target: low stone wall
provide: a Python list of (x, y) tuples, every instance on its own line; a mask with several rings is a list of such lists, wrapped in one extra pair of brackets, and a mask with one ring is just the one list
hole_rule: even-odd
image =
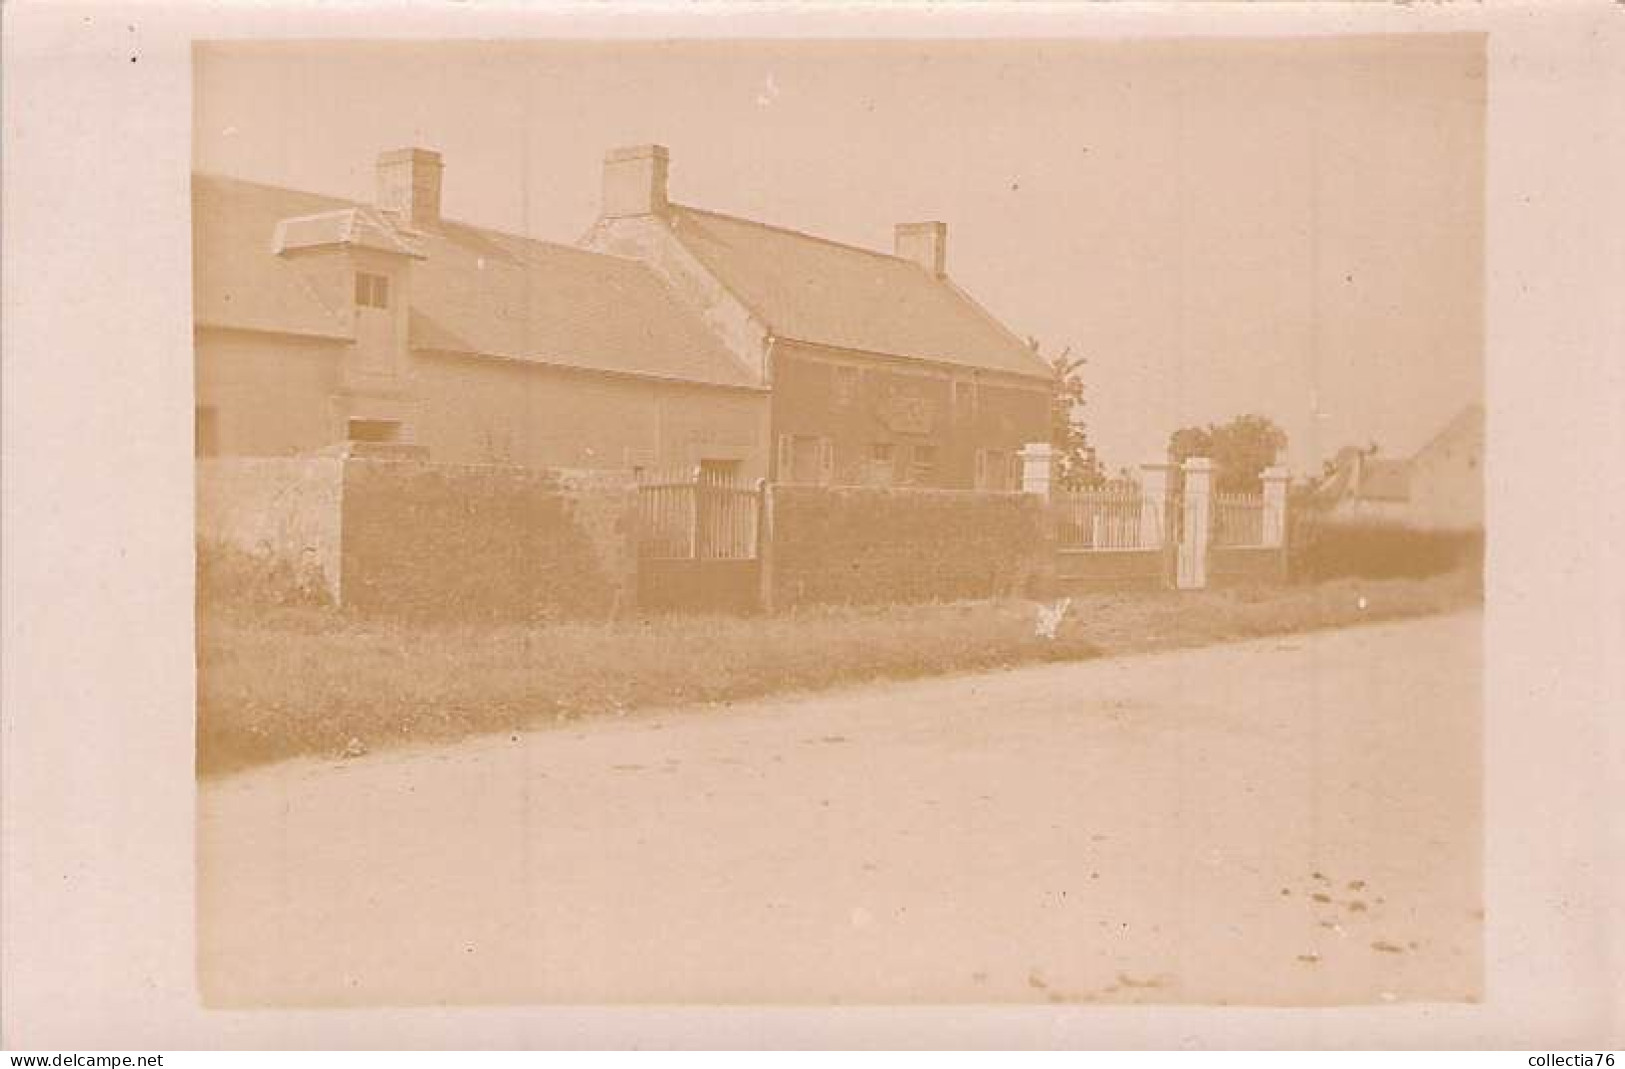
[(352, 459), (345, 466), (343, 502), (343, 603), (360, 611), (449, 620), (604, 618), (632, 605), (636, 590), (634, 482), (629, 472), (584, 472)]
[(318, 592), (324, 601), (339, 602), (342, 582), (341, 519), (345, 461), (326, 457), (270, 458), (238, 458), (199, 459), (195, 474), (196, 533), (201, 553), (227, 552), (259, 574), (247, 580), (257, 586), (290, 587), (275, 594)]
[(1211, 587), (1229, 587), (1283, 582), (1287, 575), (1287, 560), (1284, 547), (1215, 547), (1210, 550), (1208, 564), (1208, 580)]
[(1032, 495), (903, 488), (780, 485), (769, 489), (770, 547), (763, 575), (767, 602), (774, 611), (810, 604), (877, 604), (1047, 593), (1053, 580), (1054, 560), (1044, 502)]
[(1153, 549), (1071, 550), (1057, 553), (1056, 576), (1057, 591), (1064, 594), (1104, 592), (1146, 591), (1163, 589), (1172, 585), (1172, 549), (1157, 548)]

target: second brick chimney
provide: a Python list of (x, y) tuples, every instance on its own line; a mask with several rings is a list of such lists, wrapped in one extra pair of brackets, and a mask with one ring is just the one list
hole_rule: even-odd
[(434, 227), (440, 222), (443, 163), (439, 152), (420, 148), (403, 148), (381, 153), (377, 160), (377, 204), (379, 208), (397, 212), (409, 226), (419, 229)]
[(667, 208), (667, 180), (669, 153), (665, 147), (656, 143), (614, 149), (606, 155), (603, 167), (602, 212), (605, 217), (618, 217), (657, 214)]
[(913, 261), (925, 269), (934, 277), (943, 277), (946, 272), (946, 256), (947, 228), (944, 222), (898, 223), (895, 229), (894, 250), (896, 256)]

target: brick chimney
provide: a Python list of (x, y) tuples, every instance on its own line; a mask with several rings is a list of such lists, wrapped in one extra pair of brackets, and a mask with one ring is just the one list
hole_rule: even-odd
[(378, 207), (400, 213), (401, 219), (414, 228), (423, 229), (435, 226), (440, 222), (443, 163), (439, 152), (420, 148), (402, 148), (379, 154), (376, 167)]
[(660, 213), (668, 206), (667, 181), (669, 154), (665, 147), (657, 144), (647, 144), (614, 149), (606, 155), (603, 168), (602, 213), (607, 217), (640, 216)]
[(943, 277), (946, 272), (946, 258), (947, 228), (944, 222), (899, 223), (895, 229), (894, 251), (896, 256), (913, 261), (925, 269), (934, 277)]

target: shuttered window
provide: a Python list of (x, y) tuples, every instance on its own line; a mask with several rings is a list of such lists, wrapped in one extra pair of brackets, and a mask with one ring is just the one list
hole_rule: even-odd
[(364, 272), (357, 272), (355, 279), (355, 301), (358, 306), (385, 309), (389, 303), (389, 279), (385, 276)]

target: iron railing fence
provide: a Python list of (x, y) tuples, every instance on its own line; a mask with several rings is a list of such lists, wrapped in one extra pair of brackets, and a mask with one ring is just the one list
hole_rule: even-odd
[(1058, 548), (1076, 550), (1135, 549), (1144, 545), (1142, 526), (1144, 514), (1142, 495), (1137, 487), (1061, 491), (1052, 499)]
[(747, 560), (757, 557), (762, 488), (730, 475), (699, 471), (686, 474), (645, 477), (639, 487), (639, 556), (656, 559)]
[(1262, 495), (1242, 493), (1215, 493), (1211, 505), (1211, 544), (1220, 547), (1237, 547), (1260, 546), (1264, 544), (1264, 506)]

